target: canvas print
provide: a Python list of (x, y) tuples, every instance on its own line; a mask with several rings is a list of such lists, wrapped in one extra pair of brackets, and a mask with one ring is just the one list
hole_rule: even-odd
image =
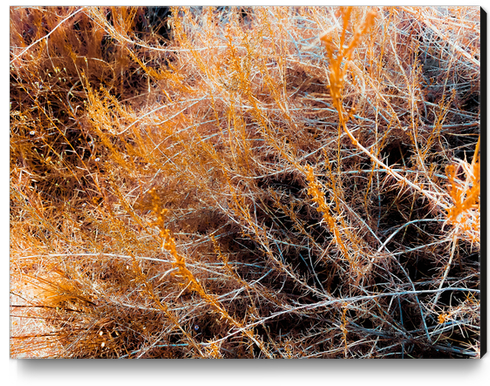
[(480, 190), (480, 51), (482, 10), (478, 7), (238, 7), (39, 7), (11, 6), (10, 19), (10, 358), (215, 358), (291, 359), (480, 358), (485, 349), (481, 331)]

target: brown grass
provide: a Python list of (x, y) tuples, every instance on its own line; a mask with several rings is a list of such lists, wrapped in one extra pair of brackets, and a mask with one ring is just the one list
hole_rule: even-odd
[[(10, 7), (10, 65), (10, 166), (11, 357), (113, 358), (377, 358), (480, 357), (480, 58), (479, 7), (426, 7), (331, 8), (327, 7), (173, 8), (168, 21), (157, 8), (115, 7)], [(162, 35), (168, 25), (172, 33)]]

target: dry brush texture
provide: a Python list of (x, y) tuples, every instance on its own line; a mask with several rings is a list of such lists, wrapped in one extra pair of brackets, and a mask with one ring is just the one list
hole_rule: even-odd
[(10, 188), (12, 357), (114, 358), (370, 358), (478, 357), (480, 352), (480, 102), (480, 8), (471, 7), (429, 8), (392, 7), (362, 8), (297, 7), (197, 8), (12, 7), (10, 40), (11, 118)]

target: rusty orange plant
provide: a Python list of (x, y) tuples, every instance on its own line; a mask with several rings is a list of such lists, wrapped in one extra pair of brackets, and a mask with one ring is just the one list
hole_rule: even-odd
[(473, 358), (481, 356), (480, 286), (482, 269), (480, 257), (480, 174), (485, 162), (480, 147), (480, 8), (474, 7), (19, 7), (10, 7), (10, 196), (11, 358)]

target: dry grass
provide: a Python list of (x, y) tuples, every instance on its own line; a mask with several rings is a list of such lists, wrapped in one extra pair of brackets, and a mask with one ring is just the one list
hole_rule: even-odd
[(423, 8), (406, 7), (346, 8), (311, 7), (173, 8), (167, 24), (161, 9), (84, 7), (11, 7), (11, 104), (10, 201), (12, 357), (117, 358), (376, 358), (480, 357), (480, 101), (480, 9), (475, 7)]

